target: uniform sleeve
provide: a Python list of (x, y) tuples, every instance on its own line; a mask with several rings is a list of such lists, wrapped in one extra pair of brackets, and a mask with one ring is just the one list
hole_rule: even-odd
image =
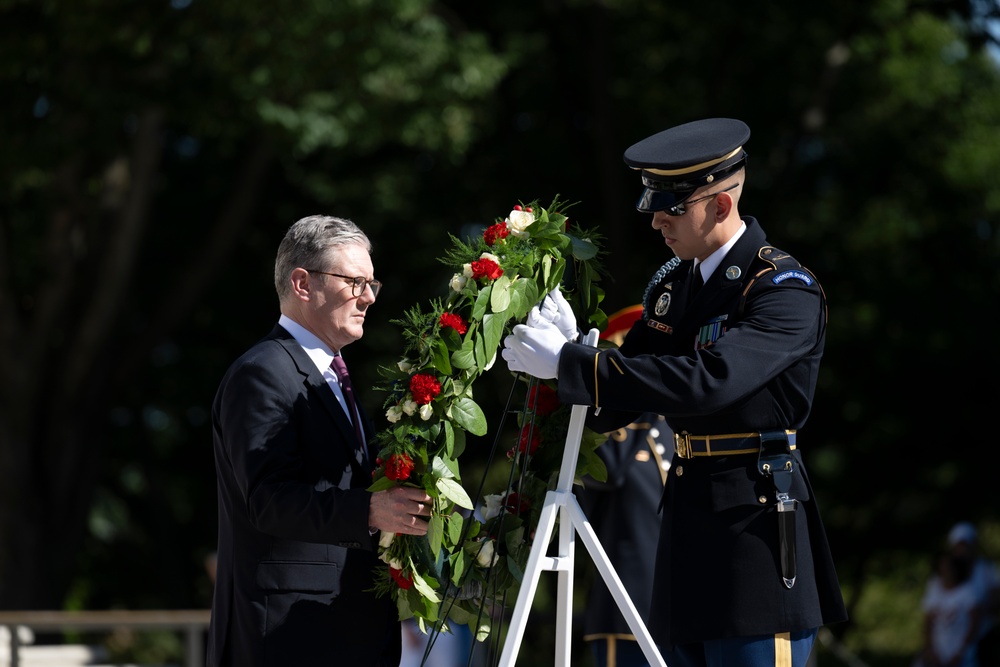
[(622, 410), (660, 413), (667, 417), (716, 414), (734, 406), (752, 395), (799, 360), (813, 352), (822, 338), (822, 300), (818, 285), (788, 279), (780, 284), (764, 284), (748, 296), (743, 316), (710, 347), (695, 352), (693, 339), (690, 352), (683, 356), (638, 353), (650, 347), (630, 340), (637, 332), (633, 329), (620, 349), (599, 350), (579, 344), (566, 345), (560, 355), (558, 373), (559, 397), (564, 403), (590, 405), (613, 411)]

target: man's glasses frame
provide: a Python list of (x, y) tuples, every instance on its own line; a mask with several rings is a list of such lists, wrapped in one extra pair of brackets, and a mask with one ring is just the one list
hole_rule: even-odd
[(671, 207), (664, 209), (664, 211), (667, 215), (674, 216), (683, 216), (687, 211), (686, 205), (697, 203), (716, 196), (724, 192), (727, 192), (737, 187), (739, 183), (735, 183), (724, 189), (713, 193), (711, 193), (693, 200), (683, 200)]
[(358, 276), (354, 277), (340, 274), (310, 269), (304, 269), (310, 273), (316, 273), (341, 278), (349, 282), (352, 288), (352, 295), (359, 298), (364, 292), (366, 286), (372, 288), (373, 296), (377, 297), (382, 286), (382, 282), (376, 279), (368, 280), (362, 276)]

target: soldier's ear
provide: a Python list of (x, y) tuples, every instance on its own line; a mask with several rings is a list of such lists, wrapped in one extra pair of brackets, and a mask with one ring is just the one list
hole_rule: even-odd
[(734, 199), (729, 192), (722, 192), (715, 196), (715, 218), (717, 223), (720, 223), (728, 217), (732, 211), (735, 205)]

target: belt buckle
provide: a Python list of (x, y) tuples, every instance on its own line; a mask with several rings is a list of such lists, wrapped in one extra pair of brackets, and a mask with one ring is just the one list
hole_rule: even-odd
[(690, 434), (685, 431), (681, 433), (674, 433), (674, 437), (675, 451), (678, 456), (685, 459), (689, 459), (693, 457), (690, 438)]

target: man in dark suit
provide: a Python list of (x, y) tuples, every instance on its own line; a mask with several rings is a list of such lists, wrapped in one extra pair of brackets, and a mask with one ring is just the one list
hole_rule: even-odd
[(350, 380), (332, 368), (344, 347), (362, 337), (366, 312), (382, 284), (373, 278), (370, 240), (352, 221), (324, 216), (309, 216), (292, 225), (278, 248), (274, 276), (281, 314), (274, 329), (233, 363), (220, 384), (212, 411), (219, 503), (219, 534), (216, 583), (208, 645), (208, 664), (213, 667), (398, 666), (401, 637), (397, 611), (389, 596), (377, 597), (371, 590), (376, 577), (387, 566), (376, 557), (379, 532), (426, 535), (431, 498), (420, 489), (401, 487), (369, 493), (374, 457), (367, 444), (374, 441), (373, 426), (354, 397)]
[(787, 253), (770, 245), (758, 221), (737, 211), (744, 186), (749, 127), (737, 119), (716, 118), (685, 123), (642, 140), (625, 151), (625, 164), (641, 172), (644, 189), (636, 208), (652, 215), (652, 226), (675, 256), (656, 272), (644, 292), (642, 317), (632, 327), (620, 348), (603, 350), (577, 343), (576, 319), (558, 289), (546, 297), (541, 313), (506, 338), (503, 354), (510, 370), (557, 380), (561, 402), (597, 407), (587, 424), (603, 433), (632, 420), (645, 411), (664, 415), (674, 433), (675, 451), (665, 488), (649, 629), (670, 667), (805, 666), (820, 626), (847, 619), (825, 531), (797, 437), (811, 410), (825, 339), (826, 299), (816, 277)]

